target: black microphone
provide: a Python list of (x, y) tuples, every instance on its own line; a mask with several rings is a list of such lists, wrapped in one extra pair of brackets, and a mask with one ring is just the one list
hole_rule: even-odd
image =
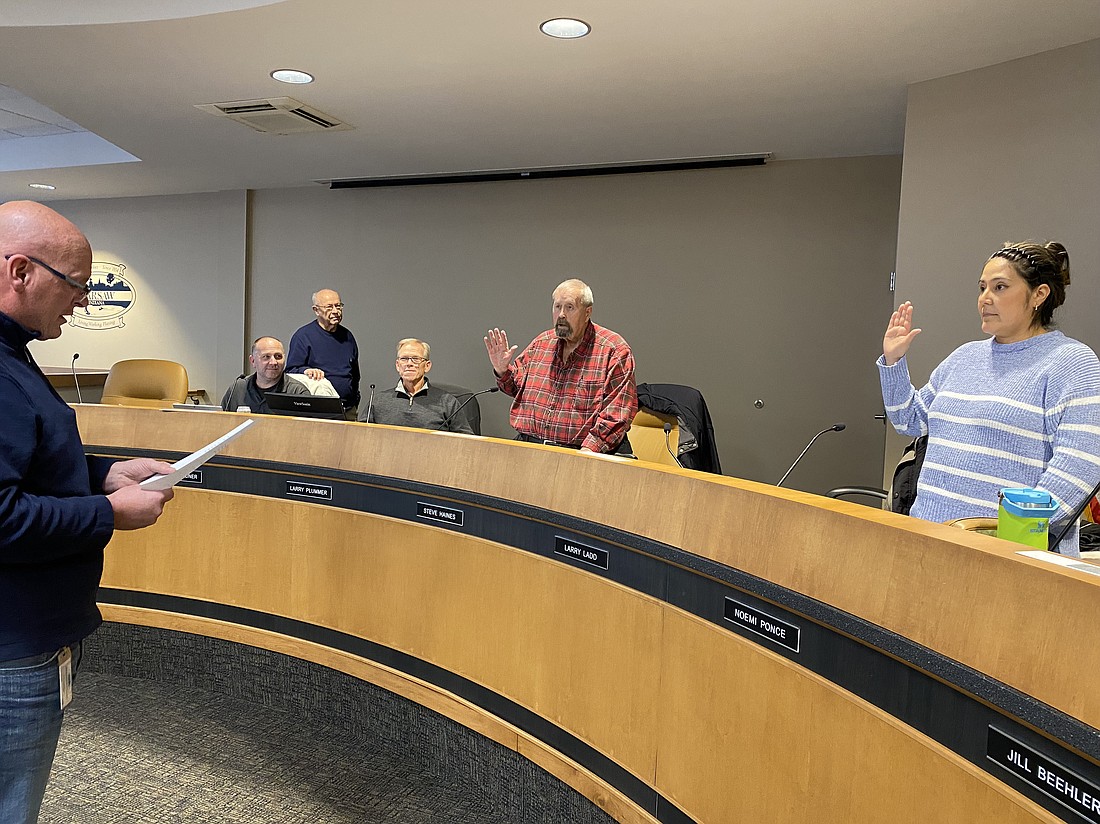
[(670, 443), (670, 436), (673, 426), (672, 422), (665, 422), (664, 427), (665, 442), (666, 448), (678, 467), (683, 468), (683, 466), (676, 455), (671, 448)]
[(445, 431), (449, 424), (469, 402), (479, 395), (496, 392), (500, 391), (498, 386), (493, 387), (470, 393), (465, 393), (469, 396), (456, 408), (454, 412), (445, 419), (440, 428)]
[(365, 423), (370, 421), (370, 416), (372, 411), (373, 399), (375, 391), (376, 385), (373, 383), (369, 384), (370, 392), (368, 403), (367, 411), (364, 419)]
[(781, 487), (784, 482), (813, 444), (820, 436), (830, 431), (843, 431), (846, 427), (846, 423), (837, 423), (816, 434), (802, 451), (791, 466), (776, 485), (777, 487)]
[(77, 373), (75, 367), (75, 362), (79, 357), (79, 353), (73, 353), (71, 364), (71, 369), (77, 396), (78, 398), (78, 403), (82, 404), (82, 396), (77, 377)]

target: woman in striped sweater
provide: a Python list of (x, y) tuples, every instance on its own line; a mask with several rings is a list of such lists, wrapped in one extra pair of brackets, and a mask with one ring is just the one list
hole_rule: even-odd
[[(990, 338), (961, 345), (933, 371), (929, 383), (918, 391), (911, 384), (905, 355), (920, 329), (912, 326), (913, 305), (904, 302), (892, 315), (883, 340), (883, 354), (878, 363), (886, 412), (899, 434), (930, 435), (911, 515), (932, 521), (995, 516), (1000, 488), (1029, 486), (1050, 492), (1059, 508), (1051, 529), (1059, 528), (1100, 478), (1100, 364), (1093, 350), (1051, 328), (1054, 310), (1063, 303), (1070, 276), (1068, 254), (1061, 244), (1010, 243), (990, 256), (978, 282), (978, 307), (982, 330)], [(1063, 554), (1078, 556), (1078, 529), (1074, 524), (1058, 547)]]

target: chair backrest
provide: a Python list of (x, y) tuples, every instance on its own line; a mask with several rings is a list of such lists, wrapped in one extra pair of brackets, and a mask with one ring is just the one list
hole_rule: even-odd
[(105, 381), (101, 404), (158, 408), (169, 408), (175, 403), (181, 403), (187, 400), (189, 386), (187, 372), (181, 364), (171, 361), (155, 359), (133, 359), (116, 362), (111, 368)]
[[(672, 466), (677, 465), (672, 453), (677, 452), (679, 441), (679, 426), (676, 416), (663, 414), (640, 406), (628, 433), (628, 437), (633, 453), (638, 459)], [(666, 424), (671, 424), (667, 446), (664, 429)]]
[(460, 404), (469, 400), (462, 409), (459, 415), (465, 418), (474, 434), (481, 435), (481, 416), (478, 398), (472, 396), (474, 391), (462, 386), (443, 383), (431, 380), (430, 384), (437, 389), (448, 393), (456, 397)]
[(303, 374), (295, 373), (285, 373), (284, 377), (288, 380), (292, 380), (301, 384), (314, 396), (323, 397), (338, 397), (338, 393), (327, 378), (317, 379), (310, 378)]
[(681, 423), (681, 450), (678, 455), (682, 465), (687, 468), (721, 474), (721, 466), (714, 437), (713, 426), (707, 405), (700, 392), (692, 387), (676, 384), (641, 383), (637, 385), (638, 405), (653, 411), (676, 416)]

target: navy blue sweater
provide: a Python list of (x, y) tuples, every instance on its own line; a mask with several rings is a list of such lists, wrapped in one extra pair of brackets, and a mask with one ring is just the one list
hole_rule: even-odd
[(360, 378), (357, 343), (352, 333), (342, 325), (327, 333), (316, 321), (299, 328), (292, 337), (286, 361), (286, 372), (303, 374), (306, 368), (321, 368), (346, 407), (358, 405), (360, 398), (359, 386)]
[(97, 628), (101, 620), (95, 600), (103, 566), (103, 549), (111, 538), (114, 524), (113, 511), (105, 495), (96, 495), (113, 461), (85, 457), (72, 409), (59, 397), (30, 357), (26, 345), (34, 336), (23, 327), (0, 312), (0, 660), (10, 660), (44, 653), (81, 639)]

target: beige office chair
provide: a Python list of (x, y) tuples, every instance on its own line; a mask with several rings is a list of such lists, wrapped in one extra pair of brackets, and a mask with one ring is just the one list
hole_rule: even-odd
[(155, 359), (133, 359), (116, 362), (111, 368), (105, 381), (101, 403), (109, 405), (131, 406), (155, 408), (169, 408), (175, 403), (182, 403), (187, 400), (189, 385), (187, 372), (181, 364), (171, 361)]
[[(679, 442), (679, 428), (676, 416), (659, 413), (640, 406), (628, 433), (628, 438), (634, 454), (638, 459), (676, 467), (677, 463), (669, 449), (676, 453)], [(666, 446), (664, 426), (669, 422), (672, 426)]]

